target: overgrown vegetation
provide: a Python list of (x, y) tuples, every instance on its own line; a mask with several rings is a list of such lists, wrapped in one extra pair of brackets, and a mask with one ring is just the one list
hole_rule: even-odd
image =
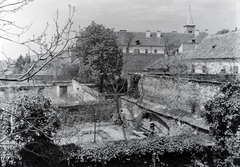
[(113, 114), (116, 109), (116, 106), (114, 105), (112, 100), (107, 100), (103, 102), (98, 104), (89, 104), (87, 103), (82, 105), (74, 106), (70, 106), (62, 107), (61, 112), (61, 122), (65, 125), (69, 126), (73, 126), (74, 124), (90, 122), (95, 122), (94, 118), (95, 116), (97, 120), (95, 121), (100, 122), (111, 122)]
[(239, 131), (240, 121), (240, 100), (239, 102), (240, 96), (240, 88), (239, 83), (233, 82), (221, 86), (220, 95), (214, 99), (208, 102), (205, 107), (206, 111), (205, 117), (210, 126), (210, 131), (215, 140), (216, 146), (214, 147), (215, 151), (215, 166), (234, 166), (234, 159), (239, 159), (240, 155), (239, 148), (240, 150), (240, 145), (239, 141), (240, 137), (237, 133)]
[[(23, 164), (28, 166), (39, 161), (43, 161), (43, 164), (47, 165), (48, 164), (54, 163), (57, 156), (52, 149), (58, 147), (53, 142), (53, 137), (57, 131), (60, 127), (60, 122), (57, 111), (51, 105), (50, 100), (45, 98), (41, 96), (35, 96), (31, 97), (27, 96), (24, 96), (12, 111), (3, 111), (2, 115), (4, 118), (3, 128), (4, 126), (5, 135), (11, 143), (11, 144), (15, 145), (13, 155), (9, 155), (16, 158), (15, 154), (19, 155), (20, 160), (14, 161), (9, 161), (9, 157), (3, 157), (7, 164), (12, 163), (17, 166)], [(4, 156), (10, 156), (6, 153), (3, 153)]]
[(212, 85), (200, 86), (200, 84), (196, 82), (190, 82), (184, 79), (167, 77), (144, 77), (144, 76), (140, 79), (138, 88), (140, 93), (144, 100), (158, 104), (164, 105), (171, 109), (176, 109), (185, 111), (194, 114), (201, 116), (204, 109), (204, 105), (208, 100), (212, 99), (217, 92), (217, 86)]
[(75, 166), (87, 166), (91, 167), (98, 166), (111, 167), (109, 166), (120, 167), (146, 167), (153, 166), (155, 161), (155, 166), (173, 166), (171, 167), (180, 166), (197, 166), (196, 164), (198, 163), (203, 165), (204, 162), (209, 164), (212, 162), (207, 160), (211, 158), (211, 150), (198, 143), (196, 139), (200, 136), (196, 136), (180, 135), (182, 136), (168, 137), (164, 137), (150, 138), (142, 140), (120, 141), (108, 143), (107, 146), (90, 149), (83, 149), (74, 155), (70, 158), (70, 162)]
[(123, 63), (122, 56), (124, 55), (118, 45), (117, 37), (112, 29), (106, 28), (103, 25), (93, 22), (81, 32), (80, 31), (79, 37), (76, 44), (78, 52), (78, 55), (81, 65), (87, 68), (87, 72), (89, 72), (93, 75), (94, 74), (98, 77), (99, 85), (99, 92), (103, 92), (103, 88), (104, 84), (103, 82), (107, 82), (108, 84), (114, 82), (116, 77), (120, 77), (122, 69)]
[[(190, 166), (197, 167), (211, 165), (212, 163), (212, 152), (210, 148), (205, 146), (201, 144), (200, 136), (190, 136), (185, 134), (180, 136), (170, 137), (164, 137), (150, 138), (142, 140), (118, 141), (106, 143), (106, 145), (92, 148), (82, 148), (72, 144), (60, 147), (55, 146), (48, 149), (54, 151), (54, 156), (57, 160), (62, 159), (56, 163), (55, 162), (55, 166), (68, 166), (79, 167), (83, 166), (94, 167), (141, 167), (160, 166), (179, 167)], [(31, 164), (26, 166), (33, 166), (42, 167), (46, 164), (40, 161), (36, 161)], [(19, 167), (23, 167), (20, 164)]]

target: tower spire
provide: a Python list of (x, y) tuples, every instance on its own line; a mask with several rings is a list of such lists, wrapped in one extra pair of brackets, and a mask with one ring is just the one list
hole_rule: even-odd
[(191, 13), (191, 6), (189, 4), (189, 11), (187, 19), (186, 25), (193, 25), (193, 21)]
[(189, 10), (187, 19), (186, 23), (184, 27), (185, 29), (185, 33), (194, 33), (195, 31), (195, 25), (194, 25), (191, 13), (191, 7), (189, 4)]

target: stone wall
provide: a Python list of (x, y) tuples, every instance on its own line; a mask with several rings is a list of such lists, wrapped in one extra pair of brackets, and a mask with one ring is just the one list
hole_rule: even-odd
[(147, 113), (151, 114), (151, 122), (155, 122), (154, 123), (160, 130), (162, 132), (157, 135), (164, 135), (162, 136), (168, 135), (172, 136), (184, 133), (193, 133), (197, 134), (198, 133), (207, 134), (208, 132), (208, 126), (206, 126), (204, 119), (200, 118), (194, 118), (191, 114), (187, 114), (182, 112), (174, 113), (165, 108), (166, 107), (145, 101), (138, 101), (138, 100), (125, 97), (123, 97), (122, 100), (122, 108), (124, 117), (126, 122), (133, 130), (140, 131), (144, 123), (143, 120), (143, 115)]
[(164, 105), (171, 109), (177, 109), (193, 113), (194, 114), (201, 114), (204, 110), (204, 106), (206, 102), (214, 97), (218, 92), (220, 85), (213, 82), (199, 82), (187, 79), (174, 77), (153, 76), (149, 76), (145, 75), (140, 80), (138, 86), (142, 99), (154, 103)]

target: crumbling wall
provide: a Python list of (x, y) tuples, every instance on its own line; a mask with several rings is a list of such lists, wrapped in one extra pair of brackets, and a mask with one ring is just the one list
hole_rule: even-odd
[(142, 99), (150, 102), (163, 105), (171, 109), (177, 109), (190, 112), (194, 114), (201, 115), (204, 110), (204, 106), (206, 102), (214, 97), (218, 92), (220, 85), (218, 84), (207, 82), (199, 82), (186, 79), (183, 79), (175, 77), (169, 77), (147, 76), (143, 76), (140, 81), (138, 86)]
[(153, 116), (151, 117), (158, 117), (162, 120), (158, 121), (157, 119), (152, 119), (155, 125), (159, 128), (162, 133), (158, 134), (161, 135), (168, 135), (172, 136), (184, 133), (198, 133), (207, 134), (208, 132), (208, 128), (205, 124), (204, 120), (200, 118), (196, 119), (189, 114), (183, 113), (174, 114), (168, 113), (167, 109), (163, 106), (154, 104), (155, 103), (142, 102), (135, 99), (130, 99), (126, 97), (122, 97), (122, 109), (125, 120), (127, 125), (132, 129), (138, 131), (140, 131), (144, 121), (143, 122), (144, 114), (148, 113), (149, 114)]

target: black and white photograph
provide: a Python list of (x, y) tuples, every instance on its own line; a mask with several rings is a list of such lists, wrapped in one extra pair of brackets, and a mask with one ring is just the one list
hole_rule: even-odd
[(240, 0), (113, 0), (0, 0), (0, 167), (240, 167)]

